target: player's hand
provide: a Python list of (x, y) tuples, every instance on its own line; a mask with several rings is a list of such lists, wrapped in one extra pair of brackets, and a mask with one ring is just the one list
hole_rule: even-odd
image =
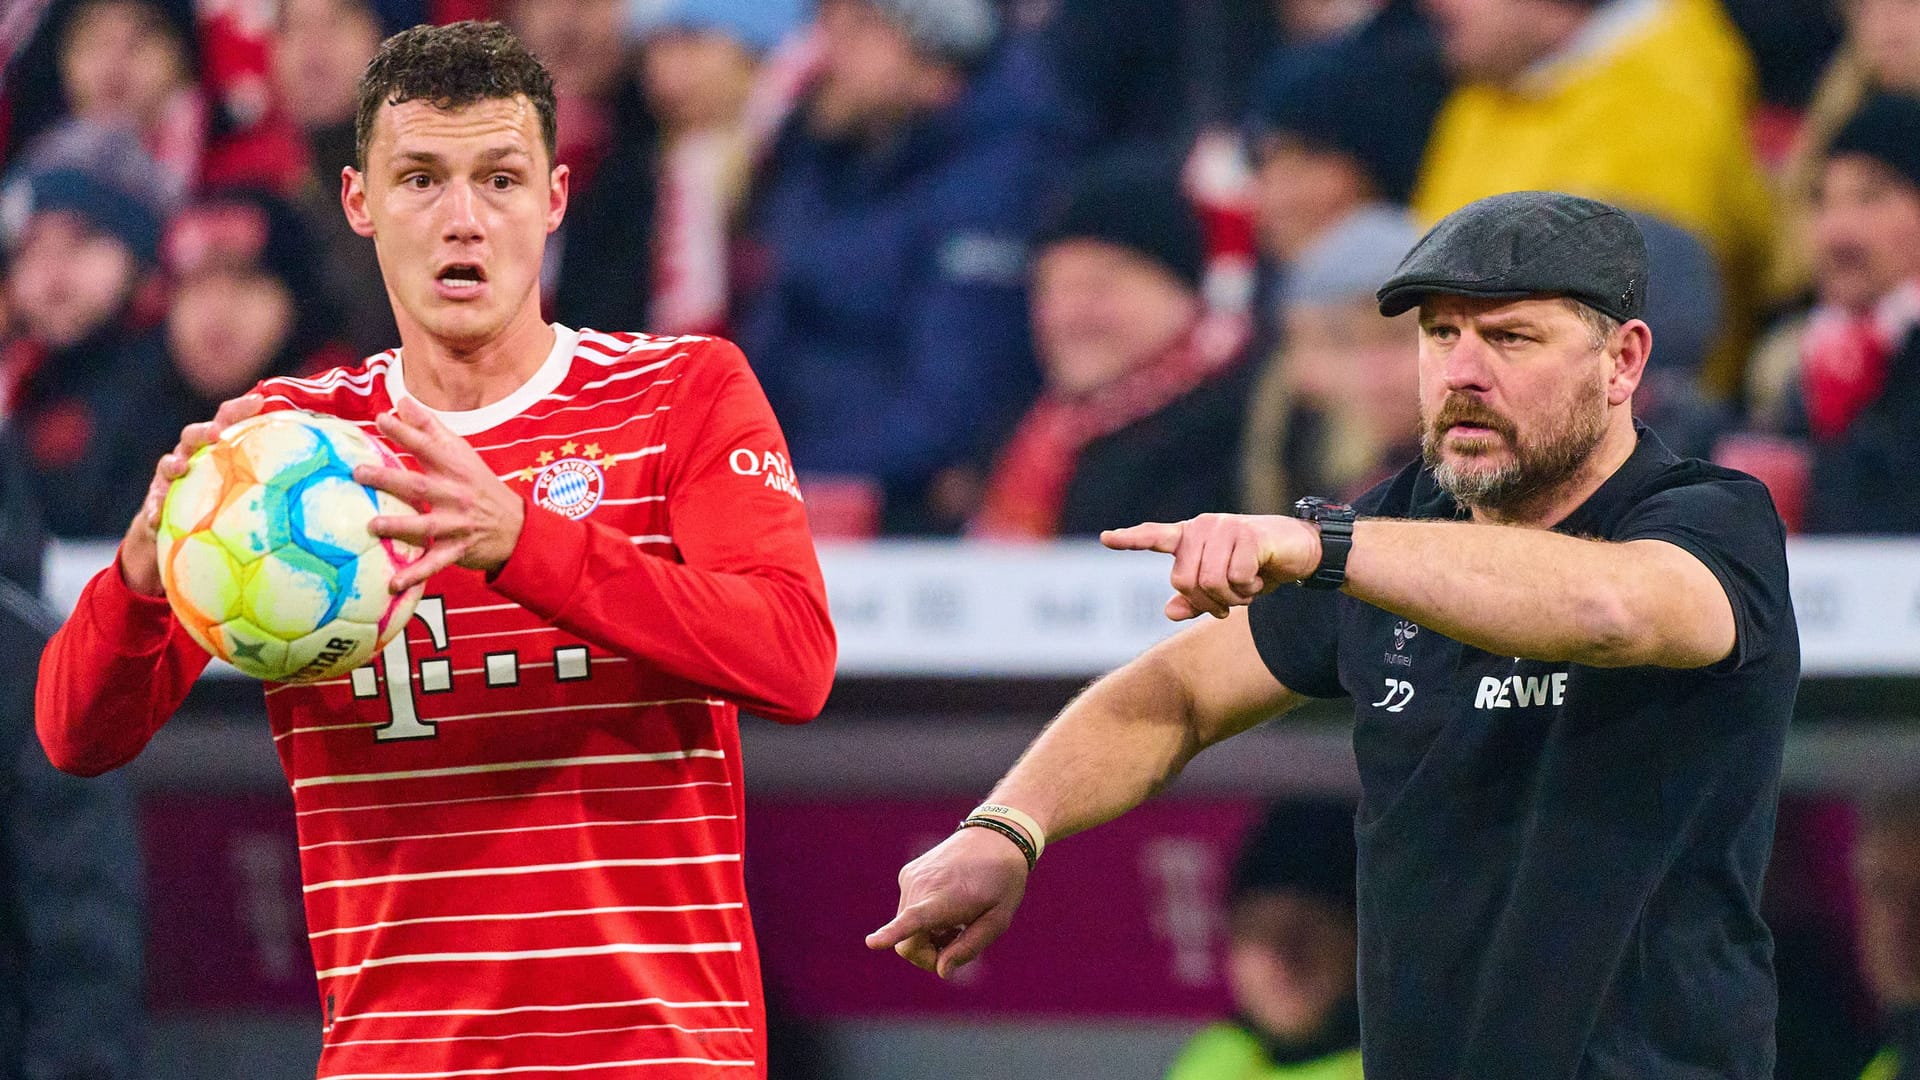
[(190, 425), (183, 429), (175, 448), (159, 459), (149, 490), (123, 541), (120, 556), (120, 574), (130, 588), (145, 595), (162, 596), (164, 592), (158, 566), (157, 531), (162, 507), (170, 484), (186, 472), (189, 459), (194, 452), (216, 440), (226, 427), (259, 413), (265, 400), (255, 393), (223, 402), (212, 420)]
[(1174, 556), (1170, 580), (1175, 593), (1164, 608), (1167, 617), (1178, 622), (1206, 614), (1225, 619), (1232, 607), (1242, 606), (1278, 586), (1311, 575), (1322, 556), (1317, 526), (1293, 517), (1207, 514), (1180, 523), (1147, 523), (1101, 533), (1101, 543), (1114, 550), (1153, 550)]
[(1008, 839), (983, 828), (963, 828), (903, 868), (899, 876), (901, 892), (896, 918), (866, 937), (869, 949), (892, 949), (904, 959), (944, 979), (975, 958), (1007, 929), (1025, 891), (1028, 869), (1024, 856)]
[(367, 525), (372, 535), (401, 540), (426, 550), (419, 559), (394, 574), (389, 589), (400, 594), (452, 564), (491, 573), (503, 567), (516, 546), (524, 523), (525, 506), (521, 498), (488, 467), (477, 451), (417, 401), (405, 399), (376, 419), (377, 429), (415, 457), (421, 470), (364, 465), (354, 468), (355, 480), (393, 495), (421, 511), (413, 515), (375, 516)]

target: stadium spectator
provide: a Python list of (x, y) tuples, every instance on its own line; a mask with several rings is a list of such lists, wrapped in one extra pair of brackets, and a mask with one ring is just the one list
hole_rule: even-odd
[(0, 425), (0, 854), (0, 1060), (0, 1076), (22, 1080), (139, 1080), (143, 1022), (141, 871), (131, 825), (133, 808), (124, 776), (85, 781), (53, 770), (33, 737), (33, 694), (36, 660), (55, 622), (37, 600), (43, 539), (34, 503), (8, 432)]
[(1200, 286), (1206, 249), (1200, 220), (1181, 192), (1175, 162), (1129, 151), (1096, 163), (1076, 178), (1061, 213), (1044, 229), (1034, 263), (1031, 322), (1045, 386), (1001, 453), (970, 531), (978, 536), (1013, 540), (1091, 534), (1138, 520), (1176, 520), (1232, 503), (1232, 476), (1217, 465), (1237, 445), (1245, 383), (1234, 371), (1238, 342), (1205, 334)]
[(1859, 899), (1859, 950), (1867, 980), (1885, 1016), (1885, 1047), (1862, 1075), (1861, 1080), (1906, 1080), (1920, 1074), (1920, 790), (1880, 799), (1867, 808), (1854, 852), (1854, 876)]
[(1296, 260), (1281, 290), (1281, 343), (1259, 373), (1251, 396), (1241, 456), (1244, 507), (1253, 513), (1287, 513), (1298, 498), (1313, 492), (1354, 497), (1419, 452), (1418, 398), (1412, 391), (1417, 359), (1417, 329), (1411, 316), (1383, 318), (1373, 295), (1421, 236), (1405, 210), (1376, 204), (1354, 212), (1317, 239)]
[[(1350, 34), (1314, 46), (1278, 53), (1267, 66), (1253, 102), (1253, 133), (1269, 239), (1279, 253), (1296, 252), (1312, 240), (1314, 232), (1328, 227), (1364, 201), (1381, 200), (1404, 204), (1410, 199), (1431, 126), (1449, 87), (1431, 25), (1413, 0), (1394, 0), (1351, 29)], [(1287, 227), (1287, 209), (1310, 201), (1305, 195), (1281, 186), (1294, 173), (1303, 174), (1293, 184), (1328, 191), (1304, 224)], [(1391, 81), (1380, 78), (1384, 71), (1394, 72)]]
[(647, 326), (660, 334), (717, 333), (726, 328), (730, 303), (732, 242), (752, 166), (763, 153), (775, 126), (793, 103), (811, 50), (794, 36), (803, 22), (799, 0), (643, 0), (635, 5), (631, 29), (640, 42), (639, 71), (645, 98), (660, 127), (658, 194), (650, 237), (653, 257)]
[[(1882, 94), (1870, 99), (1833, 138), (1819, 188), (1813, 236), (1817, 304), (1807, 316), (1786, 323), (1763, 343), (1749, 375), (1750, 418), (1755, 429), (1810, 440), (1812, 498), (1806, 499), (1804, 525), (1810, 532), (1920, 532), (1920, 496), (1909, 481), (1920, 464), (1913, 433), (1920, 430), (1920, 99)], [(1774, 481), (1783, 512), (1794, 513), (1790, 478), (1787, 490)]]
[(158, 335), (140, 325), (135, 309), (156, 257), (161, 223), (155, 207), (94, 174), (69, 167), (18, 173), (6, 182), (4, 200), (18, 215), (6, 238), (9, 261), (6, 289), (14, 334), (0, 360), (0, 414), (8, 414), (19, 435), (51, 531), (62, 537), (109, 536), (120, 530), (114, 521), (139, 505), (146, 487), (115, 452), (115, 416), (125, 379), (157, 370), (163, 362)]
[(261, 380), (347, 364), (355, 358), (349, 349), (332, 341), (338, 307), (324, 291), (305, 226), (292, 207), (270, 195), (237, 191), (206, 197), (173, 217), (166, 234), (164, 260), (173, 285), (165, 331), (169, 363), (154, 382), (142, 388), (145, 406), (131, 411), (149, 434), (138, 453), (156, 457), (169, 449), (183, 427), (215, 412), (222, 401), (241, 395)]
[(987, 0), (825, 0), (815, 22), (822, 50), (820, 76), (773, 150), (749, 225), (757, 264), (737, 332), (792, 440), (794, 456), (818, 490), (830, 475), (860, 485), (891, 531), (951, 530), (960, 522), (928, 505), (933, 478), (948, 467), (979, 462), (1029, 400), (1036, 382), (1026, 317), (1028, 247), (1049, 181), (1066, 157), (1056, 100), (1048, 99), (1033, 51), (1000, 44), (995, 6)]
[(1415, 192), (1413, 208), (1426, 223), (1487, 194), (1529, 189), (1566, 190), (1656, 214), (1701, 236), (1722, 270), (1728, 328), (1703, 376), (1717, 394), (1731, 394), (1760, 303), (1774, 227), (1769, 195), (1746, 133), (1756, 82), (1747, 50), (1716, 0), (1646, 0), (1605, 4), (1592, 0), (1429, 0), (1451, 66), (1464, 83), (1441, 108)]
[(1227, 899), (1227, 975), (1236, 1017), (1203, 1030), (1184, 1048), (1167, 1075), (1167, 1080), (1361, 1080), (1357, 999), (1355, 902), (1356, 860), (1352, 807), (1336, 803), (1282, 803), (1269, 809), (1235, 862)]
[(646, 326), (656, 180), (658, 128), (628, 70), (628, 5), (619, 0), (511, 0), (500, 5), (517, 36), (554, 71), (559, 145), (556, 160), (570, 168), (569, 210), (565, 221), (549, 238), (541, 285), (546, 313), (573, 327)]
[(372, 243), (352, 231), (340, 206), (341, 170), (355, 164), (355, 86), (382, 39), (382, 26), (376, 12), (363, 0), (283, 0), (274, 45), (273, 69), (277, 99), (287, 119), (299, 129), (307, 149), (308, 175), (294, 198), (315, 245), (314, 257), (329, 292), (340, 299), (343, 337), (360, 355), (370, 355), (398, 344), (397, 332)]
[(75, 8), (61, 29), (58, 57), (62, 88), (71, 116), (98, 126), (122, 128), (134, 132), (160, 167), (166, 196), (176, 200), (186, 195), (199, 178), (207, 136), (208, 106), (198, 87), (188, 28), (173, 22), (163, 8), (146, 0), (89, 0)]
[(1775, 264), (1775, 291), (1780, 296), (1807, 289), (1815, 272), (1807, 256), (1819, 184), (1832, 138), (1869, 96), (1882, 92), (1920, 96), (1920, 5), (1907, 0), (1858, 0), (1838, 6), (1846, 21), (1846, 41), (1824, 69), (1783, 170), (1783, 229), (1786, 242)]
[[(1382, 8), (1345, 38), (1276, 55), (1265, 72), (1250, 116), (1249, 135), (1255, 167), (1252, 199), (1263, 267), (1256, 314), (1273, 316), (1283, 307), (1277, 301), (1289, 265), (1320, 237), (1363, 208), (1407, 204), (1434, 116), (1446, 94), (1446, 81), (1435, 40), (1425, 18), (1410, 0), (1398, 0)], [(1270, 348), (1285, 332), (1268, 318), (1259, 336)], [(1381, 81), (1380, 71), (1395, 71), (1394, 80)]]

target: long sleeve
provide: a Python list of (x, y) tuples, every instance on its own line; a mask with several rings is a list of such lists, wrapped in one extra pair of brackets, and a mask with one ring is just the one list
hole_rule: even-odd
[(570, 520), (528, 503), (524, 529), (512, 556), (493, 581), (494, 589), (564, 630), (619, 654), (635, 657), (773, 718), (798, 721), (818, 715), (831, 686), (836, 647), (822, 580), (784, 438), (762, 392), (737, 347), (716, 341), (694, 368), (687, 409), (677, 409), (667, 427), (666, 491), (672, 544), (681, 561), (643, 550), (629, 537), (604, 524)]
[(73, 613), (42, 652), (36, 695), (36, 728), (50, 761), (63, 771), (91, 777), (132, 760), (181, 703), (210, 658), (174, 619), (165, 598), (137, 595), (121, 578), (117, 560), (89, 581)]

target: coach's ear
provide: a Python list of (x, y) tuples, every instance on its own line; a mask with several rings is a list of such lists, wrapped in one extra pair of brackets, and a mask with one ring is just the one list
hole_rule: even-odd
[(374, 226), (366, 206), (367, 196), (364, 175), (350, 165), (342, 168), (341, 203), (350, 226), (356, 234), (370, 238), (374, 236)]
[(570, 167), (564, 164), (560, 164), (551, 168), (549, 182), (549, 206), (546, 218), (546, 227), (549, 234), (557, 230), (563, 221), (569, 200), (570, 178)]

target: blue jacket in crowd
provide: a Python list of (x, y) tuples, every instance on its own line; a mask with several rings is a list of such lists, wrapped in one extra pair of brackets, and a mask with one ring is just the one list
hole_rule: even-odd
[(985, 458), (1038, 388), (1025, 306), (1029, 247), (1051, 185), (1071, 159), (1061, 108), (1035, 49), (1008, 45), (955, 104), (916, 123), (882, 148), (825, 143), (808, 132), (804, 115), (796, 115), (772, 154), (748, 229), (766, 261), (758, 282), (751, 284), (736, 334), (781, 420), (796, 464), (804, 471), (876, 478), (887, 490), (889, 522), (898, 528), (932, 475), (947, 465)]

